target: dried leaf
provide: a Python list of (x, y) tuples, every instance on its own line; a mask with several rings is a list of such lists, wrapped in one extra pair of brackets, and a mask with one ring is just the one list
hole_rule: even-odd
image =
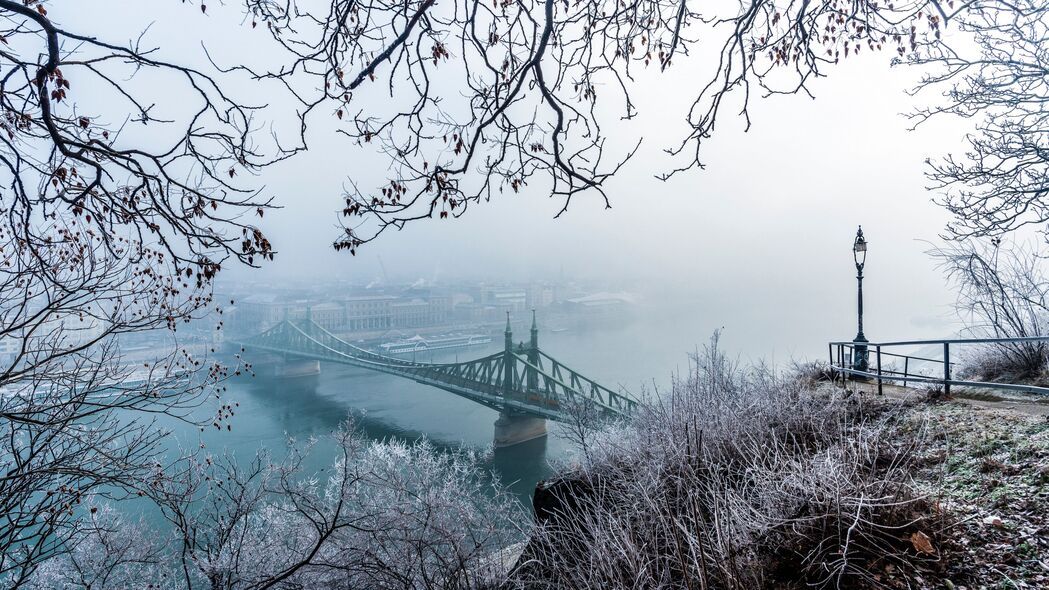
[(910, 540), (915, 550), (923, 554), (935, 554), (935, 549), (930, 538), (924, 533), (920, 531), (911, 534)]

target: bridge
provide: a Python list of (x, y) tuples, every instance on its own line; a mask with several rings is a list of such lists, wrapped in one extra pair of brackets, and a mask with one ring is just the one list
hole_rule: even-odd
[(423, 363), (377, 354), (344, 341), (313, 322), (308, 309), (305, 320), (285, 319), (265, 332), (234, 343), (246, 350), (274, 353), (286, 357), (343, 364), (398, 376), (441, 389), (496, 410), (501, 414), (495, 425), (495, 443), (497, 447), (508, 446), (546, 435), (546, 419), (565, 422), (582, 412), (612, 417), (627, 416), (637, 408), (638, 402), (624, 392), (615, 392), (574, 371), (540, 349), (534, 310), (529, 342), (514, 345), (508, 312), (503, 351), (469, 361), (452, 363)]

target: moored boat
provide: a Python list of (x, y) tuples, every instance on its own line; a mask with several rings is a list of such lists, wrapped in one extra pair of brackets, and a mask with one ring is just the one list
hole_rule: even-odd
[(409, 338), (380, 344), (377, 349), (381, 354), (393, 356), (443, 350), (465, 348), (487, 344), (492, 342), (492, 338), (485, 334), (453, 334), (425, 338), (419, 335)]

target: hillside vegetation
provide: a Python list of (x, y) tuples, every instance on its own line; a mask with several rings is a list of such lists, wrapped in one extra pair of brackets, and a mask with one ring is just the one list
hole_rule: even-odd
[(703, 353), (695, 356), (689, 374), (653, 403), (635, 422), (583, 436), (579, 464), (536, 490), (537, 526), (508, 584), (517, 588), (1035, 588), (1046, 587), (1049, 574), (1046, 516), (1049, 505), (1049, 427), (1043, 418), (989, 412), (952, 402), (886, 400), (730, 362), (718, 349), (716, 337)]

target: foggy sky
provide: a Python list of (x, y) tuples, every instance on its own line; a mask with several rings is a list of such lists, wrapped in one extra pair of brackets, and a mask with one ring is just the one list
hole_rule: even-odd
[[(733, 343), (768, 341), (767, 345), (743, 345), (748, 352), (783, 355), (820, 353), (828, 339), (851, 338), (855, 330), (855, 282), (850, 243), (860, 223), (870, 243), (865, 285), (868, 338), (893, 340), (950, 335), (956, 328), (950, 306), (953, 297), (926, 251), (944, 228), (946, 216), (925, 188), (924, 159), (962, 150), (963, 122), (945, 118), (911, 133), (902, 114), (935, 95), (914, 100), (903, 93), (921, 73), (908, 67), (889, 68), (889, 52), (852, 59), (812, 85), (816, 100), (801, 96), (755, 100), (751, 107), (752, 129), (746, 133), (732, 103), (725, 108), (714, 137), (706, 141), (703, 160), (707, 167), (661, 182), (653, 176), (671, 167), (662, 151), (684, 135), (684, 117), (689, 99), (705, 80), (702, 55), (677, 63), (669, 74), (643, 76), (634, 97), (641, 115), (633, 122), (617, 122), (616, 100), (604, 105), (612, 152), (623, 152), (640, 136), (645, 136), (641, 151), (607, 186), (613, 208), (607, 211), (597, 195), (577, 197), (566, 214), (553, 221), (562, 204), (543, 195), (544, 184), (537, 176), (521, 195), (509, 194), (472, 208), (463, 219), (417, 223), (363, 247), (356, 257), (331, 250), (347, 177), (367, 188), (382, 182), (383, 160), (337, 136), (326, 126), (314, 125), (309, 152), (270, 169), (259, 180), (283, 208), (267, 215), (263, 226), (279, 252), (276, 261), (260, 271), (232, 269), (229, 277), (309, 281), (317, 277), (368, 279), (380, 276), (379, 256), (392, 276), (403, 278), (499, 278), (510, 280), (558, 277), (623, 279), (637, 283), (649, 302), (664, 301), (674, 313), (703, 321), (681, 324), (682, 331), (725, 326)], [(169, 59), (203, 64), (201, 40), (216, 54), (232, 57), (246, 51), (270, 55), (242, 25), (238, 2), (209, 6), (209, 16), (177, 2), (124, 2), (115, 16), (110, 1), (60, 0), (49, 6), (49, 16), (77, 31), (96, 26), (117, 41), (132, 37), (152, 20), (148, 38)], [(701, 343), (707, 333), (685, 336)]]

